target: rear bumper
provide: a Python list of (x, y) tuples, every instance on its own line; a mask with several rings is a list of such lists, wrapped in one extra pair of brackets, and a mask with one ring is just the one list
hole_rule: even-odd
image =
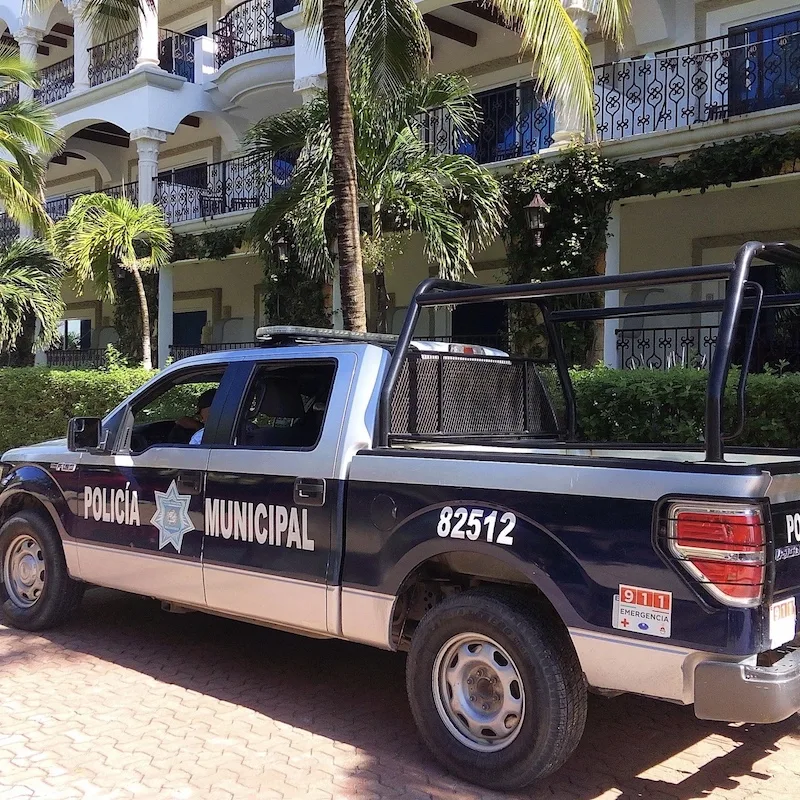
[(771, 723), (782, 721), (800, 710), (800, 649), (789, 652), (772, 666), (755, 666), (715, 661), (704, 661), (696, 665), (694, 676), (694, 703), (696, 716), (701, 719), (734, 722)]

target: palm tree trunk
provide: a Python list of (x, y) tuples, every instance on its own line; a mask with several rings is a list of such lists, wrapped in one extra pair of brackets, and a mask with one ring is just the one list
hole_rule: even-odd
[(134, 266), (131, 270), (136, 286), (139, 297), (142, 322), (142, 362), (144, 370), (152, 370), (151, 340), (150, 337), (150, 320), (147, 299), (144, 286), (141, 275), (138, 268)]
[(335, 204), (342, 309), (345, 330), (366, 331), (365, 295), (358, 221), (358, 190), (354, 136), (347, 57), (345, 0), (323, 0), (323, 28), (327, 75), (332, 154), (332, 179)]

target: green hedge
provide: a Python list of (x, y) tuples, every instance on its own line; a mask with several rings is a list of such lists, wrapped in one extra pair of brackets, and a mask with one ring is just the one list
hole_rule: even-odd
[(64, 370), (37, 368), (0, 368), (0, 452), (13, 447), (66, 436), (67, 422), (71, 416), (102, 416), (153, 375), (140, 369), (115, 369), (110, 371)]
[[(678, 368), (662, 371), (644, 369), (623, 371), (601, 368), (573, 372), (577, 403), (577, 418), (588, 441), (657, 442), (699, 444), (703, 438), (707, 372)], [(788, 447), (800, 447), (800, 373), (789, 373), (781, 375), (761, 373), (748, 376), (746, 402), (746, 422), (743, 434), (730, 445)], [(735, 393), (739, 374), (732, 370), (725, 395), (725, 430), (731, 430), (736, 423)]]
[[(586, 439), (592, 441), (701, 443), (707, 373), (689, 369), (618, 371), (600, 368), (573, 372), (578, 408), (578, 419)], [(0, 452), (12, 447), (64, 436), (70, 416), (102, 416), (152, 375), (140, 369), (115, 369), (108, 371), (51, 370), (39, 368), (0, 368)], [(759, 374), (749, 376), (747, 399), (748, 416), (744, 433), (736, 445), (800, 447), (800, 374), (792, 373), (787, 375)], [(198, 388), (186, 386), (187, 397), (169, 398), (177, 406), (168, 413), (191, 413), (192, 399)], [(732, 373), (726, 398), (726, 428), (732, 427), (734, 418), (734, 391), (738, 375)]]

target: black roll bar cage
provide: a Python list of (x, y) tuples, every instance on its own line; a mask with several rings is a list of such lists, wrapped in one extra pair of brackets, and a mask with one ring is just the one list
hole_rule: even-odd
[[(740, 248), (732, 263), (612, 275), (594, 276), (525, 284), (486, 286), (430, 278), (421, 282), (414, 293), (381, 390), (377, 429), (378, 446), (389, 446), (392, 399), (422, 308), (471, 304), (498, 301), (530, 301), (539, 307), (550, 339), (557, 371), (565, 392), (568, 440), (574, 440), (576, 427), (574, 394), (563, 344), (557, 328), (559, 322), (661, 314), (665, 315), (717, 310), (722, 312), (707, 387), (704, 437), (706, 462), (723, 462), (723, 442), (739, 434), (744, 426), (745, 383), (750, 364), (759, 315), (762, 308), (800, 306), (800, 294), (764, 296), (762, 286), (747, 279), (751, 265), (756, 258), (779, 266), (800, 266), (800, 248), (785, 242), (764, 243), (750, 240)], [(621, 307), (551, 311), (546, 302), (548, 298), (585, 293), (592, 293), (721, 279), (728, 281), (724, 300), (674, 303)], [(737, 393), (738, 422), (732, 434), (724, 435), (722, 429), (722, 411), (723, 395), (728, 376), (735, 333), (743, 307), (753, 309)]]

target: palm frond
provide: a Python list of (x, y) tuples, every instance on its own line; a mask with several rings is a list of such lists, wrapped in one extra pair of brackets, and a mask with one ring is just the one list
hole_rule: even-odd
[(19, 49), (3, 43), (0, 47), (0, 85), (4, 86), (18, 82), (34, 88), (38, 87), (39, 83), (35, 73), (36, 68), (34, 64), (24, 62), (20, 57)]
[(0, 252), (0, 349), (7, 350), (12, 347), (21, 333), (26, 320), (31, 315), (40, 323), (39, 346), (49, 346), (56, 336), (58, 323), (64, 313), (64, 304), (60, 294), (63, 274), (63, 266), (46, 243), (40, 240), (28, 239), (17, 239), (5, 250)]
[(521, 38), (521, 50), (530, 53), (533, 59), (536, 77), (545, 100), (551, 100), (571, 110), (575, 125), (583, 129), (593, 128), (593, 78), (591, 58), (583, 36), (571, 19), (561, 0), (492, 0), (492, 4), (507, 23), (514, 26)]
[(630, 21), (631, 9), (631, 0), (599, 0), (598, 19), (598, 26), (605, 37), (613, 40), (619, 48), (622, 44), (624, 32)]
[(428, 71), (430, 56), (430, 38), (428, 29), (415, 0), (362, 0), (357, 5), (358, 12), (353, 23), (350, 49), (352, 64), (353, 83), (366, 85), (377, 97), (390, 98), (399, 97), (407, 84), (418, 79)]
[(82, 15), (103, 38), (110, 39), (122, 36), (138, 28), (139, 15), (149, 9), (156, 10), (157, 6), (155, 0), (86, 0)]

